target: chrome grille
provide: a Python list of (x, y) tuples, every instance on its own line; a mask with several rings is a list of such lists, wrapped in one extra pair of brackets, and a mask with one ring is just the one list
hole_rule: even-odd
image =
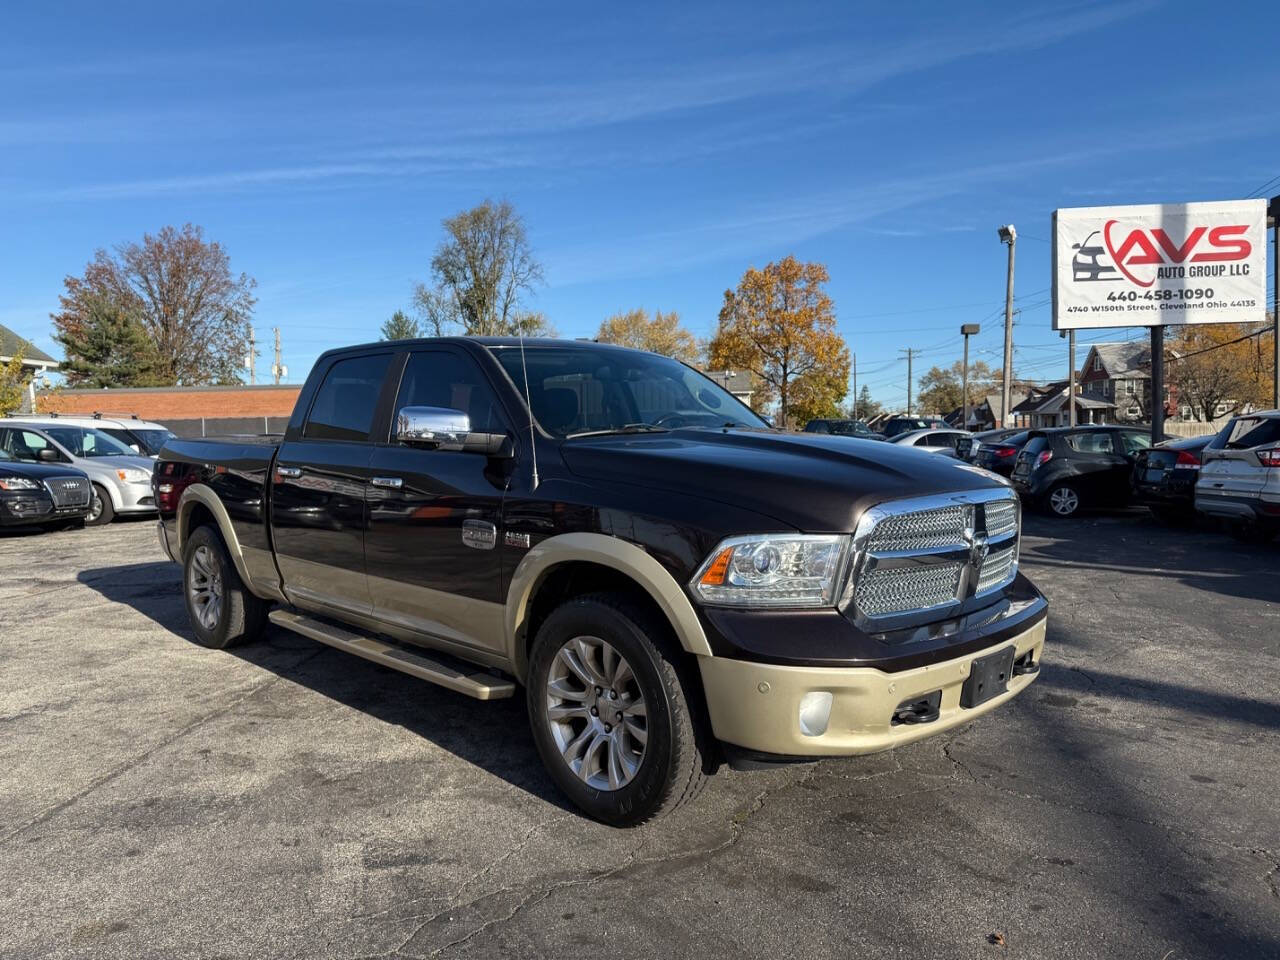
[(75, 477), (54, 477), (43, 481), (56, 508), (77, 507), (86, 506), (90, 500), (90, 485), (87, 479)]
[(985, 491), (891, 502), (867, 510), (854, 535), (854, 560), (841, 605), (852, 610), (855, 620), (871, 621), (867, 626), (886, 629), (933, 611), (938, 616), (943, 608), (958, 609), (968, 599), (1000, 589), (1016, 576), (1020, 511), (1015, 495), (1005, 488)]

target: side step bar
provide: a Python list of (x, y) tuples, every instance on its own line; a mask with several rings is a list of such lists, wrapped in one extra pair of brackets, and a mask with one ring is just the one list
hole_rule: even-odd
[(269, 620), (276, 625), (387, 667), (416, 677), (480, 700), (504, 699), (513, 696), (516, 687), (513, 681), (464, 665), (459, 669), (423, 653), (353, 632), (323, 620), (288, 610), (276, 609), (269, 612)]

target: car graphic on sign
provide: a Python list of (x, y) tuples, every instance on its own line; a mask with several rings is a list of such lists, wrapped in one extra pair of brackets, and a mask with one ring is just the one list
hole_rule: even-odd
[(1099, 237), (1101, 231), (1094, 230), (1082, 243), (1072, 245), (1072, 249), (1076, 251), (1072, 260), (1072, 281), (1089, 281), (1122, 280), (1121, 276), (1112, 262)]

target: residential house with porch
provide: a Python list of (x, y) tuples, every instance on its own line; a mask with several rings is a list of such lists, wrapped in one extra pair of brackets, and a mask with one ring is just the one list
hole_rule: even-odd
[(46, 372), (55, 371), (60, 367), (58, 362), (10, 329), (0, 324), (0, 366), (7, 366), (16, 355), (21, 355), (23, 376), (28, 381), (22, 412), (31, 412), (34, 408), (36, 383)]
[[(1082, 397), (1112, 404), (1115, 409), (1113, 422), (1145, 422), (1150, 420), (1152, 408), (1151, 385), (1151, 353), (1149, 343), (1143, 341), (1098, 342), (1092, 345), (1079, 376)], [(1167, 414), (1177, 415), (1176, 391), (1166, 384), (1163, 400)]]

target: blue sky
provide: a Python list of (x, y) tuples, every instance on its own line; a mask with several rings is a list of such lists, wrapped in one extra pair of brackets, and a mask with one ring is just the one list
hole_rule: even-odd
[(1065, 346), (1049, 328), (1049, 215), (1056, 206), (1243, 198), (1280, 173), (1280, 71), (1275, 68), (1280, 5), (1124, 2), (1097, 4), (640, 4), (625, 12), (588, 5), (402, 3), (24, 5), (7, 12), (0, 66), (0, 321), (57, 356), (49, 319), (66, 273), (79, 273), (96, 250), (187, 220), (202, 225), (259, 284), (256, 323), (262, 342), (279, 326), (291, 380), (301, 380), (322, 349), (368, 339), (426, 275), (442, 218), (488, 197), (508, 197), (524, 215), (548, 280), (533, 302), (567, 336), (591, 335), (608, 313), (637, 306), (678, 311), (699, 336), (712, 333), (722, 295), (746, 269), (792, 253), (828, 264), (839, 323), (876, 398), (900, 406), (907, 378), (899, 349), (921, 349), (917, 370), (959, 359), (961, 322), (982, 322), (972, 356), (999, 363), (1005, 258), (995, 227), (1009, 221), (1019, 227), (1015, 372), (1026, 376), (1065, 377)]

